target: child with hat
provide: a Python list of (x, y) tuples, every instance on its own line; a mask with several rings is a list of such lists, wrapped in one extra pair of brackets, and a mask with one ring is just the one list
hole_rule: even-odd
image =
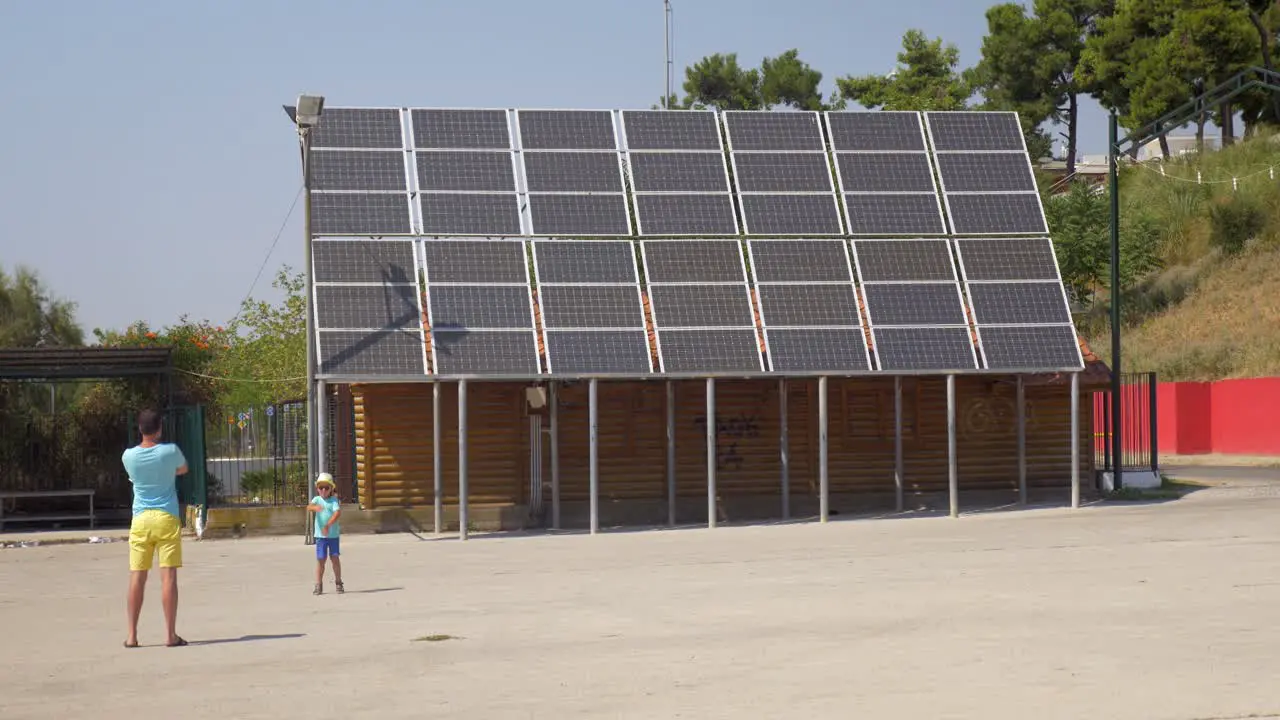
[(326, 557), (332, 560), (336, 591), (340, 594), (344, 592), (341, 571), (339, 538), (340, 534), (339, 520), (341, 513), (339, 500), (336, 495), (334, 482), (330, 473), (320, 473), (315, 483), (317, 494), (308, 505), (308, 509), (315, 513), (314, 530), (317, 563), (316, 570), (316, 581), (313, 594), (318, 595), (323, 594), (323, 581)]

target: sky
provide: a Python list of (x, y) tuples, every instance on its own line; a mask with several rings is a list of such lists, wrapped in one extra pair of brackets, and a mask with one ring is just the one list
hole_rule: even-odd
[[(281, 107), (303, 92), (325, 95), (328, 106), (648, 108), (662, 96), (665, 75), (662, 0), (361, 0), (224, 0), (214, 3), (114, 0), (110, 3), (0, 2), (0, 215), (0, 269), (33, 268), (55, 296), (77, 302), (77, 317), (84, 329), (121, 329), (139, 319), (159, 328), (187, 317), (228, 323), (251, 288), (255, 298), (279, 300), (270, 282), (281, 266), (303, 267), (301, 205), (288, 213), (302, 183), (296, 134)], [(838, 76), (886, 73), (893, 68), (904, 31), (914, 27), (959, 47), (963, 67), (978, 62), (989, 0), (897, 0), (891, 3), (859, 3), (848, 0), (673, 0), (673, 52), (677, 89), (686, 66), (709, 54), (735, 52), (747, 67), (792, 48), (824, 75), (823, 90), (828, 96)], [(1100, 109), (1090, 100), (1082, 116), (1081, 153), (1103, 153), (1107, 123)]]

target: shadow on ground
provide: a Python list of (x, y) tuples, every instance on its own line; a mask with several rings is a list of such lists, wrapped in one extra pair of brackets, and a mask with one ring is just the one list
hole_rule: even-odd
[(288, 634), (260, 635), (261, 634), (243, 635), (237, 638), (227, 638), (207, 640), (196, 640), (189, 643), (192, 646), (210, 645), (271, 640), (295, 639), (305, 637), (305, 633), (290, 633)]

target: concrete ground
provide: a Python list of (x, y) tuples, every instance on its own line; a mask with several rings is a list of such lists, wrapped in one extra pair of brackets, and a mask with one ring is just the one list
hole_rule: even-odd
[(300, 537), (186, 543), (180, 626), (191, 647), (163, 648), (158, 582), (151, 578), (140, 649), (123, 649), (126, 544), (81, 544), (0, 550), (0, 717), (10, 720), (42, 718), (465, 718), (1083, 718), (1190, 720), (1280, 717), (1280, 684), (1274, 681), (1280, 605), (1280, 493), (1228, 482), (1173, 501), (984, 513), (959, 518), (915, 518), (559, 536), (475, 536), (466, 544), (404, 535), (350, 536), (345, 545), (347, 595), (310, 596), (312, 563)]

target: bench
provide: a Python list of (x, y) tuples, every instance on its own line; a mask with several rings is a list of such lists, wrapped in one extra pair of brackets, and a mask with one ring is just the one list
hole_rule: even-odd
[[(34, 521), (60, 521), (89, 519), (90, 529), (94, 528), (95, 522), (94, 503), (95, 489), (81, 489), (79, 490), (30, 491), (0, 491), (0, 532), (4, 531), (5, 522)], [(88, 513), (69, 513), (22, 515), (11, 516), (7, 521), (4, 514), (5, 501), (29, 498), (55, 498), (58, 497), (88, 497)]]

